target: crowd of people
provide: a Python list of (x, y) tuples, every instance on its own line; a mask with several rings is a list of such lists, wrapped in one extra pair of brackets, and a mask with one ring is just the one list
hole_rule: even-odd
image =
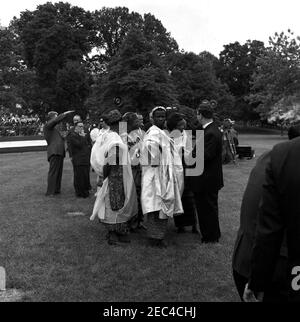
[[(122, 116), (118, 110), (112, 110), (101, 118), (98, 127), (88, 131), (80, 116), (74, 115), (72, 128), (66, 133), (59, 129), (60, 124), (73, 110), (59, 115), (55, 112), (49, 112), (44, 134), (48, 145), (48, 158), (49, 164), (47, 196), (54, 196), (61, 192), (61, 180), (66, 141), (74, 172), (74, 187), (76, 196), (86, 198), (91, 194), (90, 166), (97, 175), (97, 190), (91, 220), (97, 219), (107, 228), (107, 244), (130, 243), (130, 232), (140, 229), (146, 230), (149, 245), (156, 248), (167, 248), (166, 237), (168, 220), (173, 219), (178, 233), (183, 233), (189, 225), (192, 232), (200, 235), (203, 243), (218, 244), (221, 237), (218, 212), (218, 196), (220, 189), (224, 186), (222, 164), (224, 153), (224, 132), (227, 128), (220, 129), (219, 125), (214, 120), (214, 107), (205, 99), (197, 109), (197, 115), (202, 135), (186, 129), (185, 117), (177, 111), (167, 111), (166, 107), (156, 106), (150, 113), (151, 124), (146, 130), (141, 115), (129, 111)], [(250, 175), (241, 206), (241, 220), (233, 255), (233, 275), (237, 289), (242, 301), (273, 301), (299, 300), (299, 294), (291, 289), (294, 268), (300, 260), (299, 244), (300, 224), (298, 213), (300, 208), (298, 195), (300, 176), (297, 165), (300, 141), (300, 127), (294, 126), (289, 131), (290, 141), (278, 145), (260, 157)]]
[(37, 114), (31, 115), (23, 115), (19, 116), (18, 114), (10, 113), (1, 113), (0, 118), (0, 136), (17, 136), (38, 135), (42, 135), (43, 124)]
[[(61, 180), (66, 141), (74, 172), (74, 189), (78, 197), (89, 197), (91, 188), (90, 179), (90, 165), (97, 175), (98, 190), (91, 219), (98, 218), (106, 227), (108, 231), (107, 239), (109, 244), (130, 241), (130, 229), (145, 229), (144, 219), (147, 215), (147, 231), (150, 245), (162, 248), (166, 247), (165, 238), (168, 219), (173, 217), (179, 233), (185, 232), (185, 226), (192, 226), (192, 233), (198, 233), (196, 224), (198, 220), (203, 243), (217, 243), (221, 235), (218, 216), (218, 193), (223, 185), (222, 162), (222, 135), (213, 119), (213, 109), (208, 100), (199, 106), (197, 117), (204, 130), (204, 140), (186, 131), (186, 122), (183, 115), (176, 111), (170, 112), (165, 107), (159, 106), (153, 109), (150, 115), (151, 124), (145, 133), (142, 115), (129, 111), (122, 116), (118, 110), (111, 111), (100, 119), (99, 126), (88, 131), (79, 115), (74, 116), (72, 128), (66, 133), (59, 128), (72, 110), (59, 115), (55, 112), (48, 112), (48, 120), (44, 128), (44, 133), (48, 146), (48, 158), (49, 164), (47, 196), (54, 196), (61, 192)], [(186, 175), (187, 169), (196, 175)], [(196, 163), (205, 164), (202, 169)]]

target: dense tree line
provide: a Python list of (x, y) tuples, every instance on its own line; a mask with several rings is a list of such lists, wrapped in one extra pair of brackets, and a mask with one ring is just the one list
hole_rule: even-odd
[(300, 82), (299, 63), (299, 42), (289, 30), (287, 34), (282, 33), (270, 38), (268, 48), (261, 41), (249, 40), (244, 44), (237, 42), (225, 45), (218, 58), (208, 52), (196, 53), (180, 51), (176, 41), (157, 18), (150, 13), (141, 15), (124, 7), (105, 8), (91, 12), (65, 2), (49, 3), (37, 6), (36, 10), (21, 12), (20, 18), (14, 18), (7, 29), (0, 30), (0, 107), (13, 108), (18, 104), (25, 110), (36, 112), (43, 118), (47, 111), (54, 109), (60, 112), (71, 109), (75, 109), (84, 116), (89, 113), (93, 118), (117, 106), (122, 112), (130, 110), (146, 113), (155, 105), (174, 106), (181, 106), (182, 110), (195, 109), (204, 98), (218, 101), (217, 111), (221, 117), (231, 117), (245, 121), (267, 116), (273, 108), (288, 97), (290, 101), (296, 102)]

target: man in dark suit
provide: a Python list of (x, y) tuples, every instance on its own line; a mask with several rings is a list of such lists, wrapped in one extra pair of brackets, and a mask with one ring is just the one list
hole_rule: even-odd
[(46, 196), (52, 196), (60, 193), (61, 187), (61, 183), (63, 167), (63, 162), (65, 155), (65, 142), (64, 138), (56, 127), (58, 124), (66, 118), (68, 114), (72, 113), (74, 111), (68, 111), (58, 115), (58, 113), (54, 111), (48, 112), (47, 121), (44, 127), (44, 136), (47, 143), (47, 156), (49, 164), (48, 178), (48, 182)]
[[(70, 158), (73, 163), (72, 147), (70, 147), (70, 138), (75, 132), (76, 125), (83, 122), (81, 116), (79, 115), (74, 115), (73, 120), (73, 124), (70, 128), (67, 134), (66, 138), (67, 146), (67, 150)], [(87, 141), (90, 148), (91, 150), (92, 145), (92, 141), (90, 135), (90, 133), (87, 126), (84, 123), (83, 132), (84, 134), (85, 132), (85, 137)], [(89, 184), (89, 190), (93, 189), (92, 188), (90, 182), (90, 176), (88, 176)], [(89, 168), (90, 170), (90, 166), (89, 164)]]
[(73, 125), (71, 125), (66, 137), (67, 146), (67, 150), (70, 158), (72, 161), (72, 153), (71, 149), (69, 145), (69, 135), (73, 134), (75, 129), (75, 127), (78, 122), (82, 122), (81, 116), (79, 115), (74, 115), (73, 120)]
[[(191, 188), (194, 194), (198, 217), (199, 226), (202, 236), (202, 243), (214, 243), (218, 242), (221, 235), (219, 224), (218, 211), (218, 192), (223, 186), (222, 157), (222, 135), (213, 119), (213, 108), (210, 103), (211, 102), (204, 100), (197, 110), (197, 118), (204, 131), (204, 168), (203, 173), (199, 176), (191, 176), (190, 178)], [(192, 153), (194, 157), (197, 146), (196, 145)]]
[[(242, 200), (240, 214), (240, 226), (238, 231), (234, 249), (232, 262), (233, 274), (234, 279), (239, 295), (242, 300), (244, 290), (250, 275), (250, 261), (255, 235), (255, 230), (258, 216), (259, 204), (261, 199), (263, 183), (264, 183), (266, 166), (270, 159), (270, 151), (267, 151), (260, 156), (250, 174), (246, 188)], [(286, 296), (286, 290), (284, 281), (284, 277), (282, 273), (286, 265), (286, 247), (283, 246), (280, 251), (280, 255), (277, 262), (276, 272), (272, 281), (272, 285), (264, 295), (264, 301), (284, 301)], [(296, 137), (300, 136), (300, 125), (289, 127), (288, 136), (290, 140)]]
[(288, 292), (287, 299), (291, 301), (300, 301), (300, 294), (298, 288), (294, 284), (292, 280), (298, 277), (295, 275), (295, 268), (300, 267), (300, 218), (299, 214), (300, 204), (300, 170), (299, 166), (300, 154), (300, 137), (276, 145), (270, 152), (269, 158), (266, 163), (265, 177), (262, 189), (260, 205), (258, 212), (257, 226), (251, 260), (249, 284), (245, 288), (243, 299), (248, 302), (263, 298), (264, 293), (266, 293), (272, 285), (277, 262), (281, 251), (284, 238), (286, 235), (287, 259), (286, 268), (282, 268), (282, 273), (285, 277), (287, 292)]
[(72, 157), (72, 161), (74, 174), (74, 185), (76, 196), (86, 198), (89, 196), (90, 184), (90, 160), (91, 146), (90, 141), (88, 135), (84, 130), (84, 126), (83, 122), (77, 122), (74, 127), (74, 131), (69, 134), (68, 139), (68, 143)]

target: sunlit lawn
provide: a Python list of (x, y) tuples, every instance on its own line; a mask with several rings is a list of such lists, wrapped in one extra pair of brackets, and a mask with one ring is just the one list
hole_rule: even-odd
[[(168, 248), (161, 250), (148, 247), (145, 232), (133, 234), (131, 244), (119, 246), (108, 246), (105, 239), (105, 230), (98, 222), (89, 220), (93, 205), (94, 197), (85, 200), (75, 198), (72, 183), (73, 179), (70, 159), (65, 159), (62, 188), (62, 196), (50, 200), (44, 196), (48, 166), (45, 152), (0, 154), (0, 265), (5, 267), (7, 274), (7, 287), (25, 292), (22, 301), (239, 301), (231, 276), (231, 256), (236, 233), (239, 223), (239, 207), (249, 173), (256, 160), (240, 160), (236, 166), (232, 164), (224, 166), (225, 187), (221, 190), (219, 202), (222, 237), (220, 245), (201, 245), (199, 236), (189, 233), (177, 235), (173, 222), (170, 221), (167, 238)], [(277, 135), (240, 135), (240, 144), (251, 144), (256, 149), (256, 156), (284, 139)], [(70, 217), (67, 212), (82, 211), (86, 216)], [(95, 186), (95, 176), (92, 172), (92, 181)]]

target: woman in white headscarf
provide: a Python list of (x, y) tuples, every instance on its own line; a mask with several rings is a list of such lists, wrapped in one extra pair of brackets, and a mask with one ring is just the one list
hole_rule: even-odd
[(109, 113), (107, 117), (110, 128), (101, 138), (101, 142), (97, 142), (93, 147), (91, 155), (91, 164), (97, 174), (104, 179), (101, 187), (97, 192), (91, 220), (97, 217), (101, 220), (99, 221), (104, 224), (108, 231), (107, 239), (109, 244), (115, 244), (118, 242), (130, 242), (129, 233), (128, 221), (137, 214), (138, 210), (137, 205), (137, 197), (131, 169), (130, 159), (127, 146), (122, 140), (118, 133), (119, 127), (119, 122), (122, 116), (118, 110), (114, 110)]

